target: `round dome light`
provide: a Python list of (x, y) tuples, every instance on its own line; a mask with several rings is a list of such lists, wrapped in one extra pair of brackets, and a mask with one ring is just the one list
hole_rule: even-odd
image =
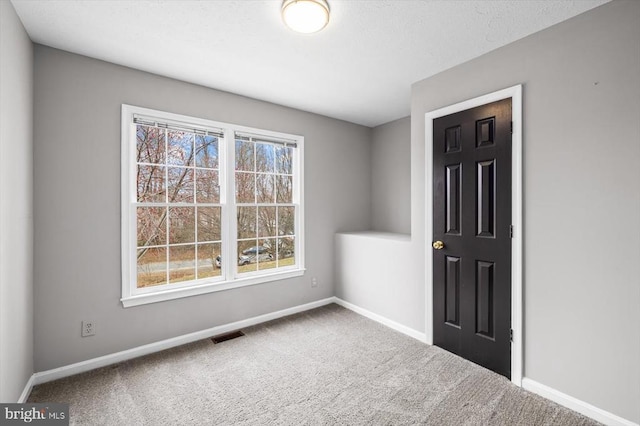
[(321, 30), (329, 23), (329, 6), (326, 0), (284, 0), (282, 6), (282, 16), (286, 25), (293, 30), (302, 33), (313, 33)]

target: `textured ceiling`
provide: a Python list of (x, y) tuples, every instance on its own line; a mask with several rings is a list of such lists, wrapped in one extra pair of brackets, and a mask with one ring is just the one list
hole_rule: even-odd
[(280, 0), (193, 1), (135, 0), (11, 0), (30, 37), (34, 42), (146, 71), (206, 86), (370, 126), (378, 125), (410, 114), (411, 84), (607, 2), (603, 0), (492, 1), (330, 0), (331, 22), (322, 32), (309, 35), (294, 33), (282, 24), (280, 16)]

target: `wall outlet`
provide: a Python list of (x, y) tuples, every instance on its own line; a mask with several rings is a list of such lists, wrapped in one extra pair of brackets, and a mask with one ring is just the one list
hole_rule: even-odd
[(317, 278), (315, 277), (313, 277), (311, 281), (311, 287), (317, 287), (318, 285)]
[(84, 337), (91, 336), (95, 335), (95, 323), (92, 321), (88, 321), (84, 320), (86, 321), (82, 321), (82, 327), (81, 336)]

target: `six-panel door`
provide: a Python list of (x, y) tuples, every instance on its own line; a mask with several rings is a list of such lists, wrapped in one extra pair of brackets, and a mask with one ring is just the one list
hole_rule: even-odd
[(433, 250), (434, 344), (510, 378), (511, 275), (511, 98), (492, 103), (436, 119), (433, 123), (433, 168), (434, 172), (433, 227), (434, 241), (443, 241), (443, 249)]

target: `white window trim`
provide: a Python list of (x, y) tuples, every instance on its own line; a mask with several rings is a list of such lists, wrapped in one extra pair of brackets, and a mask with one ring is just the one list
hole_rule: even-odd
[[(295, 135), (253, 128), (123, 104), (121, 117), (121, 224), (122, 278), (122, 296), (121, 301), (124, 307), (128, 307), (170, 300), (253, 285), (302, 276), (305, 272), (304, 249), (304, 183), (303, 158), (304, 137)], [(231, 165), (235, 164), (235, 132), (255, 134), (276, 139), (294, 141), (297, 145), (293, 167), (294, 184), (293, 189), (293, 197), (296, 207), (296, 216), (295, 247), (296, 265), (263, 272), (237, 274), (236, 262), (222, 262), (221, 277), (179, 283), (143, 290), (134, 288), (136, 273), (136, 263), (134, 246), (137, 239), (135, 208), (132, 208), (136, 191), (134, 179), (136, 151), (134, 126), (130, 125), (134, 114), (149, 116), (211, 128), (223, 129), (225, 137), (220, 139), (219, 154), (220, 203), (222, 207), (222, 258), (227, 259), (237, 259), (237, 246), (236, 242), (237, 228), (235, 217), (236, 206), (234, 192), (228, 188), (235, 189), (235, 169)]]

